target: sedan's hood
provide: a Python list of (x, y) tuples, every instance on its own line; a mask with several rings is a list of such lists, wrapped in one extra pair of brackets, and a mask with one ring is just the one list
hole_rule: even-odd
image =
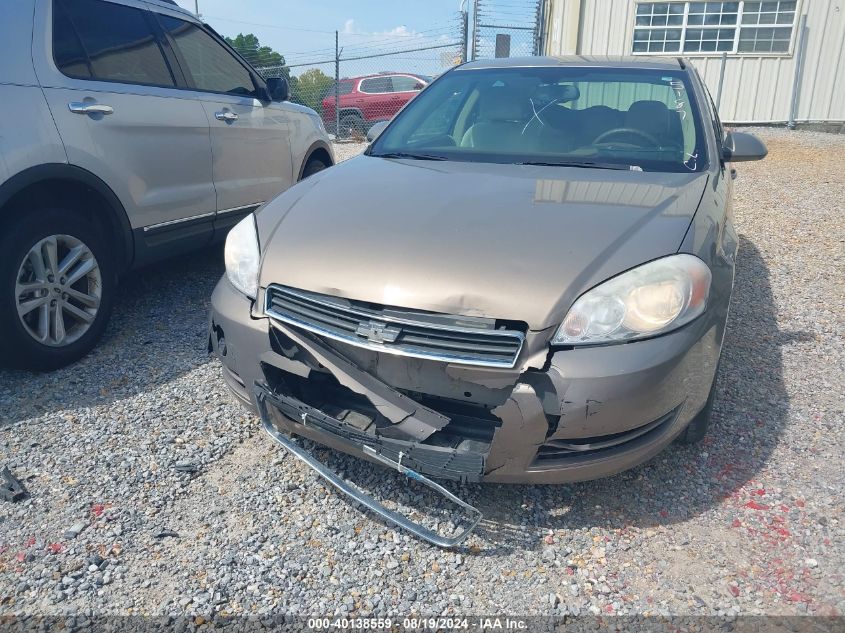
[(573, 301), (585, 290), (633, 266), (677, 251), (699, 203), (708, 177), (703, 174), (675, 174), (569, 168), (383, 159), (361, 156), (310, 178), (273, 200), (257, 214), (263, 257), (260, 285), (275, 283), (352, 299), (421, 310), (523, 321), (534, 331), (558, 324)]

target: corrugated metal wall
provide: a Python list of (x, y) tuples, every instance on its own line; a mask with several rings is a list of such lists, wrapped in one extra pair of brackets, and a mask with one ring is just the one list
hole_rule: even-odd
[[(800, 11), (807, 15), (806, 51), (796, 121), (845, 121), (845, 0), (801, 0)], [(632, 51), (633, 28), (636, 5), (635, 0), (548, 0), (545, 53), (552, 55), (569, 54), (592, 55), (630, 55)], [(795, 63), (794, 55), (729, 55), (727, 60), (720, 112), (725, 122), (748, 123), (786, 122), (789, 118)], [(715, 98), (722, 58), (717, 54), (713, 56), (694, 55), (690, 58), (705, 80)]]

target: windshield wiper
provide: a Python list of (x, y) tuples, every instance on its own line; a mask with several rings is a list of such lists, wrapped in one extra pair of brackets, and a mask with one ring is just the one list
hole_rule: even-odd
[(520, 165), (543, 166), (551, 166), (600, 169), (621, 170), (629, 171), (632, 170), (641, 170), (634, 166), (611, 163), (589, 162), (563, 161), (524, 161), (516, 164)]
[(443, 161), (448, 160), (446, 157), (434, 155), (405, 152), (386, 152), (388, 153), (370, 154), (370, 156), (375, 157), (397, 159), (431, 160), (436, 161)]

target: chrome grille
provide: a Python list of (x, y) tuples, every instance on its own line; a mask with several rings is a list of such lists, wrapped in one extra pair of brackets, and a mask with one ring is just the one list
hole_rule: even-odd
[(384, 306), (374, 306), (330, 296), (274, 285), (267, 287), (265, 299), (265, 313), (271, 318), (335, 340), (386, 353), (438, 360), (455, 363), (493, 367), (512, 368), (515, 364), (524, 341), (524, 334), (518, 330), (497, 329), (495, 320), (419, 312)]

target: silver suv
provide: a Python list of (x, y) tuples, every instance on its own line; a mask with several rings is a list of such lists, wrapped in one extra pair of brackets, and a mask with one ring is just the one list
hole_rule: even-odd
[(5, 114), (0, 122), (0, 359), (9, 365), (37, 369), (53, 369), (80, 358), (93, 347), (106, 326), (118, 277), (126, 270), (221, 240), (237, 221), (299, 180), (333, 164), (333, 153), (320, 117), (309, 108), (287, 102), (288, 86), (284, 79), (265, 80), (214, 31), (171, 2), (160, 0), (18, 0), (4, 4), (0, 26), (0, 100)]

